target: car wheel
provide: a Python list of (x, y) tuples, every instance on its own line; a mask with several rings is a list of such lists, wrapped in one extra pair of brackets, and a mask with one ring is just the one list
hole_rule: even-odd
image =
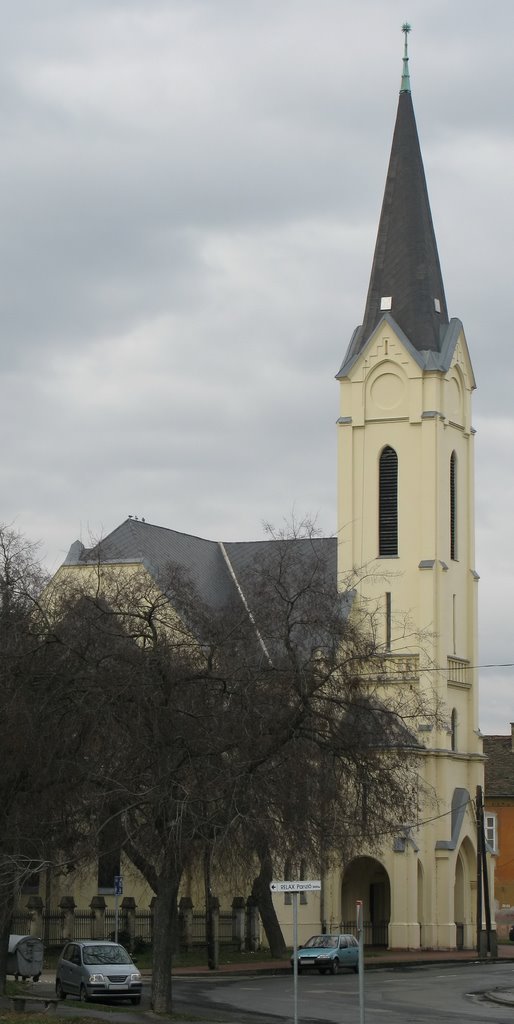
[(38, 982), (40, 977), (40, 974), (36, 974), (38, 975), (33, 976), (33, 980), (34, 982)]
[(141, 1000), (141, 997), (137, 996), (139, 997), (131, 997), (130, 1000), (131, 1004), (135, 1006), (140, 1004)]
[(83, 1002), (87, 1002), (89, 1001), (86, 989), (85, 989), (84, 985), (81, 984), (80, 989), (80, 1001)]
[(359, 965), (357, 962), (357, 964), (353, 966), (353, 969), (356, 974), (360, 973), (359, 972)]
[(335, 958), (331, 961), (330, 970), (332, 975), (334, 975), (338, 973), (339, 969), (339, 962), (337, 958)]
[(56, 995), (58, 999), (62, 1000), (66, 999), (67, 993), (63, 990), (61, 981), (57, 978), (55, 987)]

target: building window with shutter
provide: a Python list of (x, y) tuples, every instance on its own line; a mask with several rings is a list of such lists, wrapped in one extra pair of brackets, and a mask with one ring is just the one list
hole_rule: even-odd
[(453, 561), (457, 559), (457, 468), (457, 457), (455, 451), (453, 451), (450, 458), (450, 557)]
[(397, 454), (392, 447), (386, 446), (380, 455), (379, 468), (379, 556), (396, 556), (398, 552), (398, 459)]
[(497, 819), (497, 814), (485, 812), (484, 815), (484, 825), (486, 842), (494, 853), (498, 851)]
[(457, 712), (456, 708), (453, 708), (451, 714), (450, 737), (451, 735), (451, 751), (457, 751), (457, 727), (458, 719)]
[(390, 653), (391, 649), (392, 629), (392, 597), (391, 592), (386, 592), (385, 597), (385, 609), (386, 613), (385, 618), (385, 650)]

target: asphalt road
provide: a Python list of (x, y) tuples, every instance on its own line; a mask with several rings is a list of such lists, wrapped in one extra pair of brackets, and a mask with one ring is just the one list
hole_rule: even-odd
[[(483, 997), (486, 991), (514, 988), (514, 970), (511, 963), (477, 964), (459, 966), (436, 964), (421, 968), (388, 969), (365, 972), (365, 1024), (464, 1024), (503, 1024), (514, 1019), (514, 1007), (496, 1005)], [(173, 979), (174, 1009), (177, 1014), (188, 1011), (212, 1020), (230, 1021), (234, 1024), (261, 1024), (293, 1020), (293, 982), (291, 976), (259, 976), (230, 980), (226, 977), (209, 978)], [(352, 973), (342, 973), (336, 977), (305, 973), (298, 980), (298, 1024), (333, 1022), (340, 1024), (360, 1024), (358, 977)]]

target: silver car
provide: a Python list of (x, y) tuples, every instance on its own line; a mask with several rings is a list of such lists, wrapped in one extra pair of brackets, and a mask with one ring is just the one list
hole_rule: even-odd
[(69, 993), (83, 1001), (95, 999), (104, 1000), (128, 997), (133, 1005), (140, 1004), (143, 979), (124, 947), (114, 942), (88, 940), (68, 942), (58, 961), (56, 972), (56, 995), (63, 1000)]

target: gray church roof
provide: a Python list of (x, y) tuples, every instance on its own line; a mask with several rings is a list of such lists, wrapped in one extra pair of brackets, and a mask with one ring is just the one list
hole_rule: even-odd
[[(184, 569), (196, 588), (201, 599), (211, 608), (219, 610), (235, 595), (244, 596), (246, 575), (255, 561), (265, 559), (283, 541), (269, 540), (242, 542), (228, 542), (212, 541), (148, 523), (142, 520), (128, 518), (108, 535), (88, 549), (78, 540), (72, 544), (64, 565), (139, 563), (145, 566), (156, 580), (162, 578), (170, 565), (176, 565)], [(333, 569), (334, 589), (337, 585), (337, 540), (332, 538), (294, 539), (286, 542), (295, 546), (295, 554), (301, 561), (315, 546)]]
[(442, 277), (425, 176), (406, 66), (408, 58), (404, 56), (404, 69), (389, 164), (363, 323), (355, 331), (338, 377), (343, 376), (382, 319), (386, 310), (418, 353), (434, 353), (433, 362), (439, 367), (437, 358), (443, 348), (449, 321)]

